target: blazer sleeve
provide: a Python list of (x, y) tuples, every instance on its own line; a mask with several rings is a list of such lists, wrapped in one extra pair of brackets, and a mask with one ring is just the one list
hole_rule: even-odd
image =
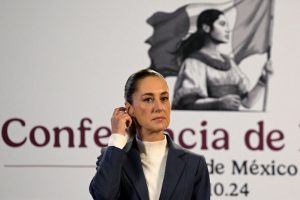
[(97, 171), (90, 184), (89, 190), (94, 200), (109, 200), (118, 199), (120, 192), (120, 186), (121, 176), (122, 164), (124, 160), (125, 156), (125, 152), (123, 150), (113, 146), (109, 146), (98, 158), (97, 165)]
[(193, 195), (193, 199), (198, 200), (210, 200), (210, 193), (211, 195), (210, 186), (210, 181), (209, 174), (206, 162), (204, 157), (202, 155), (200, 158), (198, 169), (198, 171), (196, 175), (196, 178), (194, 186)]

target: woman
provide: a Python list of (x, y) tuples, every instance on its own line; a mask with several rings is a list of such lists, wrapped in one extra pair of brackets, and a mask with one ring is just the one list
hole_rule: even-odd
[(166, 200), (171, 199), (185, 200), (192, 199), (206, 200), (210, 199), (210, 181), (207, 166), (204, 157), (199, 155), (194, 154), (182, 149), (171, 141), (169, 136), (164, 134), (164, 130), (168, 127), (170, 120), (170, 106), (168, 85), (162, 75), (152, 70), (146, 69), (137, 72), (129, 77), (125, 86), (125, 107), (116, 108), (113, 113), (111, 120), (112, 134), (110, 138), (108, 147), (104, 150), (98, 159), (97, 166), (97, 171), (90, 185), (90, 192), (94, 199), (124, 199), (128, 200), (135, 199), (148, 199), (153, 200), (162, 199)]
[(230, 33), (227, 21), (224, 15), (221, 11), (213, 9), (202, 11), (197, 20), (197, 31), (188, 38), (184, 40), (179, 48), (179, 53), (183, 62), (182, 66), (178, 75), (175, 85), (173, 104), (173, 109), (210, 110), (238, 110), (241, 105), (247, 108), (252, 107), (256, 101), (261, 95), (264, 89), (267, 74), (271, 67), (270, 62), (267, 62), (257, 83), (250, 91), (249, 87), (249, 83), (248, 79), (245, 75), (236, 65), (232, 59), (225, 55), (221, 54), (218, 50), (219, 45), (228, 42)]

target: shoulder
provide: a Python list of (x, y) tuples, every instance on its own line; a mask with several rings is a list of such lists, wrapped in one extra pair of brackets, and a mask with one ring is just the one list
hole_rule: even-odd
[(204, 72), (207, 66), (205, 63), (197, 59), (193, 58), (186, 58), (182, 64), (181, 67), (181, 73), (190, 74), (190, 75), (202, 73)]
[(186, 160), (187, 161), (192, 164), (197, 165), (201, 165), (205, 164), (206, 165), (205, 157), (203, 155), (195, 153), (187, 149), (185, 149), (177, 144), (176, 145), (173, 141), (173, 145), (172, 143), (174, 149), (176, 149), (176, 151), (180, 152), (182, 159)]
[(185, 153), (188, 159), (189, 159), (199, 164), (205, 162), (205, 158), (202, 154), (198, 154), (190, 151), (191, 150), (184, 149), (183, 150)]
[(189, 57), (187, 58), (183, 61), (183, 66), (204, 66), (205, 64), (204, 62), (196, 58)]

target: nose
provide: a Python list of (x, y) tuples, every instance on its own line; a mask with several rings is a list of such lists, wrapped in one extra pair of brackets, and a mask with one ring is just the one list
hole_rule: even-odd
[(153, 106), (153, 112), (160, 112), (164, 110), (164, 106), (162, 102), (158, 100), (155, 100)]
[(230, 32), (231, 31), (229, 26), (227, 25), (225, 30), (228, 35)]

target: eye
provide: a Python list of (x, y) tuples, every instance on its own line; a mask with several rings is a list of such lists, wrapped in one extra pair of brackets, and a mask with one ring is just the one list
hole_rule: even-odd
[(222, 26), (223, 26), (227, 25), (226, 21), (221, 21), (218, 23)]
[(163, 101), (164, 102), (169, 100), (169, 97), (167, 96), (163, 96), (165, 97), (161, 97), (161, 101)]
[(153, 99), (149, 97), (150, 98), (146, 98), (142, 100), (147, 103), (152, 103), (153, 101)]

